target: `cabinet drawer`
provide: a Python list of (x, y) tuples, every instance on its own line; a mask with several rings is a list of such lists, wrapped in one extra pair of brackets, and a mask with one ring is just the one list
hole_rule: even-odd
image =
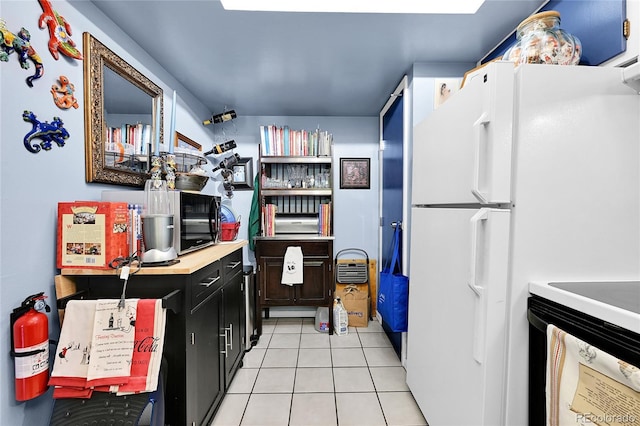
[(261, 256), (267, 256), (276, 257), (280, 256), (284, 257), (288, 246), (300, 246), (304, 256), (332, 257), (332, 246), (331, 242), (323, 240), (313, 241), (315, 240), (258, 240), (256, 246)]
[(221, 261), (218, 260), (193, 274), (191, 284), (191, 309), (192, 311), (210, 295), (218, 289), (222, 287), (224, 280), (222, 274)]
[(222, 268), (224, 276), (225, 283), (235, 275), (241, 273), (243, 270), (243, 261), (242, 250), (240, 249), (222, 258)]

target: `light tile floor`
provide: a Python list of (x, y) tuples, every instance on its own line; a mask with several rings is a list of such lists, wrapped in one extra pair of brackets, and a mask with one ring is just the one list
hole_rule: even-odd
[(263, 321), (263, 333), (257, 345), (245, 354), (243, 365), (237, 372), (211, 426), (311, 426), (315, 425), (326, 426), (427, 425), (405, 382), (406, 373), (378, 321), (371, 321), (366, 328), (349, 328), (348, 335), (340, 336), (316, 332), (313, 318), (271, 318)]

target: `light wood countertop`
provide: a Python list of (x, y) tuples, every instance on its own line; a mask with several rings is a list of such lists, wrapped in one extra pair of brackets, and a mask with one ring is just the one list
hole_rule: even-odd
[[(237, 240), (230, 242), (222, 242), (212, 246), (195, 251), (179, 257), (180, 262), (174, 265), (165, 267), (159, 267), (143, 266), (137, 274), (144, 275), (151, 275), (190, 274), (200, 269), (248, 244), (248, 240)], [(116, 275), (116, 269), (110, 269), (106, 270), (102, 269), (72, 268), (63, 268), (60, 275), (69, 276), (108, 275)], [(132, 271), (136, 269), (136, 264), (132, 264)]]

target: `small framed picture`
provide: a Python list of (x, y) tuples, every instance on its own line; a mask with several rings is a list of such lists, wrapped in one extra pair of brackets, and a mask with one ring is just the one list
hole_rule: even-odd
[(176, 131), (174, 141), (174, 146), (180, 148), (202, 151), (202, 146), (198, 143), (194, 141), (180, 133)]
[(235, 190), (253, 190), (253, 157), (240, 157), (237, 164), (233, 166), (233, 185)]
[(370, 189), (370, 158), (340, 158), (340, 189)]

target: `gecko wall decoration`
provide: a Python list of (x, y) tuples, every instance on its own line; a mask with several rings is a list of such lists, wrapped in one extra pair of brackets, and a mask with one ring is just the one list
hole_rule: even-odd
[[(34, 112), (25, 110), (22, 115), (24, 121), (31, 122), (33, 126), (31, 130), (25, 135), (24, 140), (25, 149), (33, 153), (37, 153), (43, 148), (46, 152), (52, 148), (52, 142), (54, 142), (60, 147), (65, 146), (65, 139), (69, 138), (69, 133), (63, 126), (62, 120), (58, 117), (54, 117), (52, 123), (38, 121)], [(31, 141), (36, 138), (42, 139), (39, 145), (37, 144), (31, 144)]]
[(48, 45), (49, 50), (54, 58), (58, 60), (59, 56), (58, 52), (75, 59), (82, 60), (83, 58), (81, 53), (76, 47), (76, 45), (70, 37), (72, 33), (71, 27), (64, 17), (58, 14), (52, 7), (48, 0), (38, 0), (44, 12), (39, 19), (39, 27), (43, 28), (47, 26), (50, 38)]
[(5, 21), (0, 19), (0, 61), (5, 62), (9, 62), (9, 55), (15, 51), (18, 56), (20, 66), (24, 69), (29, 69), (29, 64), (26, 60), (30, 60), (34, 63), (35, 70), (34, 74), (26, 79), (26, 82), (29, 87), (33, 87), (33, 80), (38, 79), (44, 74), (44, 67), (40, 57), (30, 43), (30, 32), (23, 27), (17, 34), (14, 34), (7, 29)]
[(77, 101), (74, 95), (75, 88), (73, 84), (69, 80), (66, 76), (62, 75), (59, 78), (60, 86), (52, 85), (51, 90), (54, 102), (59, 108), (63, 109), (67, 109), (71, 107), (77, 109), (79, 106)]

